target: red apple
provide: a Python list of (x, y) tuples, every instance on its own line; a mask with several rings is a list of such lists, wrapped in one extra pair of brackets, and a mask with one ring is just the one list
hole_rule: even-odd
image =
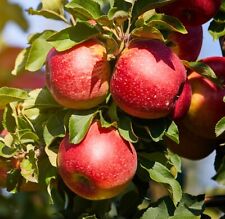
[(134, 41), (123, 51), (116, 64), (114, 72), (111, 81), (110, 87), (112, 96), (115, 102), (122, 110), (131, 115), (139, 118), (154, 119), (167, 116), (173, 109), (181, 88), (186, 80), (186, 71), (179, 58), (166, 46), (162, 42), (154, 40), (144, 40), (140, 41)]
[(78, 109), (88, 109), (96, 106), (104, 101), (108, 92), (109, 86), (110, 68), (109, 63), (107, 60), (107, 56), (105, 47), (99, 42), (95, 40), (90, 40), (77, 45), (70, 49), (62, 52), (58, 52), (54, 49), (51, 50), (48, 56), (47, 61), (47, 85), (53, 96), (57, 102), (63, 106), (70, 108)]
[(190, 1), (184, 0), (177, 0), (169, 4), (158, 9), (159, 12), (163, 12), (169, 15), (177, 17), (185, 26), (196, 26), (201, 25), (205, 23), (215, 16), (221, 4), (221, 0), (188, 0)]
[(186, 27), (186, 28), (188, 32), (187, 34), (183, 34), (175, 32), (171, 32), (168, 36), (168, 44), (167, 44), (172, 50), (172, 51), (176, 53), (180, 59), (190, 61), (195, 61), (198, 57), (202, 46), (203, 36), (203, 30), (201, 24), (200, 26), (188, 27)]
[(190, 84), (188, 80), (187, 80), (184, 85), (181, 93), (178, 98), (176, 102), (173, 110), (171, 114), (171, 118), (174, 120), (179, 120), (185, 116), (188, 111), (188, 110), (190, 106), (192, 93)]
[(224, 81), (225, 81), (225, 57), (211, 57), (201, 60), (210, 66), (218, 77), (220, 79), (223, 81), (223, 86), (219, 87), (214, 83), (208, 79), (195, 72), (193, 72), (187, 77), (191, 85), (192, 91), (192, 95), (191, 102), (188, 113), (187, 113), (182, 122), (189, 130), (195, 133), (200, 136), (207, 138), (216, 138), (215, 131), (215, 126), (218, 121), (225, 115), (225, 103), (223, 102), (223, 98), (225, 95)]
[(78, 144), (71, 144), (67, 136), (63, 139), (59, 147), (58, 158), (58, 164), (59, 172), (64, 182), (73, 192), (87, 199), (94, 200), (108, 199), (117, 195), (124, 190), (132, 179), (136, 171), (137, 165), (137, 155), (135, 149), (132, 144), (122, 139), (117, 130), (113, 128), (102, 128), (98, 122), (94, 122), (91, 126), (84, 140)]
[(213, 152), (216, 147), (217, 144), (216, 144), (215, 140), (211, 140), (197, 136), (192, 132), (181, 125), (180, 127), (178, 124), (179, 130), (179, 140), (180, 140), (179, 144), (176, 143), (167, 137), (165, 137), (165, 145), (172, 151), (182, 157), (193, 160), (197, 160), (202, 159), (208, 156), (209, 154)]

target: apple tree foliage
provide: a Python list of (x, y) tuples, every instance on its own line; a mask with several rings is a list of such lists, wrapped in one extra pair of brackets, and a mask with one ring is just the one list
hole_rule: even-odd
[[(204, 215), (205, 203), (205, 194), (193, 196), (183, 192), (182, 183), (180, 179), (182, 162), (179, 156), (169, 151), (163, 146), (162, 142), (164, 135), (179, 143), (179, 131), (174, 121), (169, 118), (163, 118), (155, 120), (142, 120), (129, 116), (118, 109), (109, 94), (104, 103), (93, 109), (80, 111), (64, 108), (57, 103), (46, 88), (29, 91), (13, 88), (1, 87), (0, 92), (0, 107), (4, 108), (3, 127), (8, 130), (8, 134), (0, 139), (0, 155), (5, 158), (17, 157), (20, 161), (20, 169), (12, 169), (8, 175), (7, 190), (11, 192), (16, 192), (20, 190), (21, 179), (39, 184), (42, 190), (48, 192), (51, 203), (57, 211), (57, 218), (82, 218), (86, 219), (115, 218), (138, 218), (143, 219), (156, 218), (169, 219), (182, 218), (199, 218)], [(12, 74), (17, 75), (24, 70), (35, 71), (45, 67), (45, 63), (48, 52), (54, 47), (59, 51), (64, 51), (90, 38), (97, 37), (105, 44), (112, 69), (116, 59), (126, 45), (128, 41), (134, 37), (156, 39), (166, 42), (167, 32), (188, 33), (183, 25), (177, 18), (156, 12), (155, 8), (168, 4), (171, 0), (73, 0), (69, 1), (63, 0), (42, 0), (36, 9), (32, 8), (28, 9), (28, 13), (63, 22), (65, 23), (65, 28), (59, 31), (47, 29), (40, 33), (35, 33), (28, 38), (28, 46), (18, 56)], [(77, 143), (81, 142), (88, 130), (90, 125), (94, 119), (99, 119), (103, 127), (113, 126), (117, 128), (121, 136), (134, 144), (138, 154), (138, 167), (137, 172), (129, 188), (122, 194), (110, 200), (98, 201), (86, 200), (70, 192), (58, 175), (56, 159), (59, 143), (68, 131), (71, 143)], [(225, 35), (225, 1), (223, 1), (219, 12), (210, 23), (209, 32), (216, 41)], [(215, 161), (216, 174), (213, 179), (225, 186), (225, 151), (222, 143), (218, 151)], [(216, 83), (220, 84), (211, 68), (200, 62), (189, 62), (183, 61), (186, 68), (193, 69)], [(157, 200), (152, 200), (148, 184), (149, 180), (163, 185), (167, 190), (167, 195)], [(225, 132), (225, 118), (221, 118), (215, 128), (217, 136)], [(27, 28), (25, 21), (16, 17), (11, 18), (21, 24), (23, 28)], [(5, 8), (13, 6), (4, 0)], [(8, 16), (13, 16), (11, 12)]]

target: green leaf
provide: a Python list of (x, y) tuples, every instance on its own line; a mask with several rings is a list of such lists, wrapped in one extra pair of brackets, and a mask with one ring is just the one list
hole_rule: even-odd
[(60, 20), (64, 21), (65, 23), (69, 23), (68, 22), (64, 16), (62, 15), (64, 14), (59, 14), (54, 11), (44, 9), (38, 10), (34, 10), (33, 8), (29, 8), (28, 11), (29, 14), (32, 15), (37, 15), (42, 16), (49, 19)]
[(24, 130), (19, 130), (18, 132), (19, 138), (22, 144), (23, 143), (34, 143), (39, 141), (39, 139), (38, 135), (29, 129), (22, 129)]
[[(28, 40), (31, 45), (25, 49), (22, 50), (18, 55), (16, 59), (14, 68), (12, 72), (13, 75), (17, 75), (21, 72), (25, 71), (25, 68), (29, 70), (34, 71), (40, 69), (44, 63), (46, 58), (46, 54), (49, 49), (50, 45), (48, 45), (47, 44), (46, 39), (55, 33), (55, 31), (51, 30), (45, 30), (45, 31), (31, 35)], [(45, 49), (44, 45), (47, 45)], [(43, 46), (42, 44), (43, 41)], [(40, 44), (40, 49), (39, 47)]]
[(145, 22), (146, 25), (150, 27), (153, 27), (160, 30), (174, 31), (177, 32), (184, 34), (187, 34), (187, 31), (185, 27), (177, 18), (163, 14), (154, 14), (146, 21)]
[(42, 4), (42, 9), (53, 11), (58, 14), (63, 14), (64, 2), (66, 1), (62, 0), (50, 0), (52, 1), (46, 0), (41, 0)]
[(81, 14), (81, 17), (85, 17), (87, 19), (97, 19), (103, 14), (101, 10), (100, 5), (97, 1), (91, 0), (84, 0), (86, 1), (80, 0), (72, 0), (72, 1), (68, 3), (65, 7), (68, 9), (70, 9), (70, 12), (76, 16), (74, 17), (80, 17)]
[(168, 169), (163, 165), (161, 163), (155, 162), (153, 166), (150, 168), (148, 168), (142, 165), (140, 166), (148, 172), (151, 179), (159, 183), (161, 183), (165, 184), (169, 187), (169, 191), (175, 206), (178, 204), (182, 197), (182, 190), (180, 184), (174, 178), (169, 169)]
[(69, 120), (69, 139), (71, 143), (76, 144), (80, 143), (83, 139), (87, 133), (92, 122), (97, 112), (92, 110), (86, 110), (88, 111), (77, 112), (73, 113), (70, 117)]
[(21, 51), (18, 55), (15, 61), (15, 65), (13, 70), (12, 70), (11, 74), (16, 75), (17, 75), (21, 72), (25, 70), (26, 59), (29, 51), (29, 48), (25, 49), (21, 50)]
[(69, 49), (74, 46), (80, 43), (96, 36), (100, 33), (99, 32), (96, 28), (96, 27), (92, 25), (87, 22), (77, 22), (76, 26), (70, 27), (63, 30), (55, 34), (47, 40), (51, 43), (51, 45), (54, 47), (59, 51), (63, 51)]
[(119, 121), (119, 118), (117, 112), (117, 107), (115, 103), (113, 102), (112, 102), (109, 107), (108, 112), (109, 118), (110, 116), (111, 121)]
[(172, 140), (178, 144), (179, 144), (179, 132), (178, 127), (174, 121), (172, 121), (170, 126), (168, 128), (165, 134), (166, 134), (166, 136), (170, 138)]
[(114, 7), (115, 8), (111, 8), (108, 13), (108, 17), (110, 20), (114, 20), (118, 25), (122, 25), (128, 18), (129, 16), (128, 12), (122, 10), (118, 10), (118, 8)]
[(149, 135), (154, 142), (158, 142), (162, 140), (165, 133), (168, 127), (168, 120), (166, 119), (159, 119), (155, 120), (149, 120), (147, 125), (145, 125), (143, 126), (148, 135)]
[(14, 106), (13, 105), (15, 104), (10, 104), (6, 106), (4, 110), (3, 118), (3, 122), (2, 123), (4, 128), (10, 132), (14, 133), (16, 128), (16, 121), (14, 116), (12, 115), (16, 115), (15, 112), (16, 114), (15, 110), (16, 111)]
[(43, 135), (45, 143), (48, 147), (57, 137), (64, 137), (65, 133), (64, 121), (65, 113), (66, 112), (58, 111), (49, 117), (49, 118), (44, 126), (44, 130)]
[(177, 208), (175, 209), (174, 216), (168, 218), (171, 219), (178, 219), (182, 218), (193, 219), (199, 218), (200, 219), (200, 217), (204, 210), (204, 195), (194, 196), (186, 194), (183, 194), (182, 200), (180, 202)]
[(44, 64), (49, 51), (52, 47), (52, 46), (48, 41), (47, 43), (47, 38), (48, 38), (54, 34), (56, 32), (52, 31), (46, 30), (34, 40), (33, 40), (26, 58), (26, 62), (25, 69), (29, 70), (30, 71), (36, 71), (40, 69)]
[(204, 63), (200, 61), (194, 62), (183, 61), (183, 64), (188, 68), (196, 72), (209, 79), (215, 83), (219, 85), (221, 84), (221, 83), (214, 72), (211, 67)]
[(28, 181), (29, 181), (33, 182), (38, 183), (38, 173), (37, 158), (35, 153), (34, 150), (30, 150), (27, 157), (22, 160), (20, 164), (21, 171), (21, 175)]
[(132, 127), (132, 123), (130, 117), (126, 116), (122, 116), (119, 120), (118, 125), (118, 130), (121, 136), (126, 140), (133, 143), (136, 143), (138, 140), (137, 136), (134, 133)]
[(164, 219), (169, 218), (169, 215), (166, 204), (163, 200), (157, 207), (151, 207), (147, 209), (140, 219)]
[(16, 153), (16, 148), (6, 146), (1, 140), (0, 143), (0, 156), (5, 158), (9, 158), (13, 157)]
[(41, 109), (62, 108), (54, 99), (51, 94), (47, 88), (41, 88), (43, 89), (38, 89), (34, 90), (29, 93), (30, 98), (24, 101), (23, 106), (27, 109), (35, 107)]
[(217, 137), (224, 133), (225, 129), (225, 117), (224, 117), (220, 119), (217, 123), (215, 127), (215, 132)]
[(136, 36), (142, 38), (151, 39), (155, 39), (163, 41), (165, 41), (163, 34), (157, 29), (154, 27), (150, 27), (146, 25), (141, 26), (143, 27), (134, 28), (131, 33), (131, 35)]
[(106, 49), (108, 55), (111, 56), (109, 55), (115, 56), (119, 54), (119, 45), (117, 41), (113, 37), (110, 33), (109, 35), (107, 34), (103, 34), (102, 37), (103, 37), (105, 41), (105, 45)]
[[(223, 22), (219, 21), (213, 20), (210, 23), (210, 24), (208, 28), (209, 33), (210, 33), (214, 40), (218, 40), (221, 37), (225, 35), (225, 22), (223, 19)], [(225, 12), (220, 13), (222, 14), (223, 18), (224, 20), (225, 13)]]
[(100, 119), (101, 127), (108, 128), (112, 126), (116, 126), (116, 123), (115, 122), (111, 122), (107, 121), (104, 117), (102, 109), (101, 111), (100, 109), (99, 114)]
[[(63, 199), (69, 198), (66, 195), (66, 193), (64, 197), (62, 197), (62, 195), (55, 185), (52, 183), (50, 183), (47, 188), (48, 193), (50, 197), (50, 203), (54, 205), (54, 209), (55, 207), (58, 212), (63, 212), (65, 209), (64, 208), (66, 200)], [(58, 217), (53, 217), (56, 219), (58, 219)], [(59, 219), (61, 218), (60, 216)], [(63, 216), (62, 219), (64, 218)]]
[(1, 87), (0, 90), (0, 108), (4, 108), (8, 103), (20, 100), (24, 100), (29, 98), (29, 96), (27, 92), (27, 91), (21, 89), (5, 87)]
[(60, 145), (55, 146), (57, 145), (52, 146), (48, 145), (45, 147), (45, 153), (47, 154), (49, 161), (53, 167), (57, 167), (57, 163), (58, 147)]
[(181, 172), (181, 164), (182, 164), (180, 156), (179, 156), (176, 154), (169, 151), (168, 152), (166, 156), (166, 157), (171, 165), (175, 167), (177, 171), (177, 172)]

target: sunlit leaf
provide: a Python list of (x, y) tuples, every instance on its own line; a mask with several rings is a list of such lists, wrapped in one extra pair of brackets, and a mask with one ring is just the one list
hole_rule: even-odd
[(181, 199), (182, 197), (182, 190), (180, 184), (174, 178), (169, 169), (168, 169), (163, 165), (161, 163), (155, 162), (151, 168), (148, 168), (142, 165), (140, 166), (148, 172), (151, 179), (159, 183), (161, 183), (165, 184), (169, 187), (169, 191), (175, 206), (176, 206)]
[(70, 117), (69, 122), (69, 139), (71, 143), (76, 144), (80, 143), (83, 139), (88, 131), (91, 124), (97, 112), (92, 110), (88, 111), (86, 111), (73, 113)]
[(4, 108), (8, 103), (20, 100), (24, 100), (28, 98), (29, 96), (27, 92), (27, 91), (21, 89), (5, 87), (1, 87), (0, 90), (0, 108)]
[(124, 116), (122, 117), (121, 117), (118, 123), (118, 130), (121, 136), (126, 140), (133, 143), (137, 142), (138, 140), (137, 136), (134, 133), (132, 127), (131, 119), (129, 117), (125, 116)]
[(225, 117), (221, 118), (217, 123), (215, 128), (215, 132), (217, 137), (224, 133), (225, 129)]
[(96, 29), (95, 26), (92, 25), (87, 22), (78, 22), (75, 27), (70, 27), (58, 32), (48, 39), (48, 40), (51, 44), (53, 46), (59, 51), (63, 51), (69, 49), (74, 46), (88, 39), (96, 36), (99, 34), (99, 30)]

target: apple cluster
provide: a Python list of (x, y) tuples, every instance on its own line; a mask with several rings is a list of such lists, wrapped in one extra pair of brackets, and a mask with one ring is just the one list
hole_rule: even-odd
[[(79, 110), (84, 110), (96, 107), (103, 103), (110, 92), (112, 100), (122, 112), (132, 117), (148, 120), (169, 117), (177, 123), (180, 133), (180, 143), (178, 144), (165, 137), (164, 142), (167, 147), (181, 156), (191, 159), (200, 159), (206, 156), (214, 150), (217, 140), (214, 129), (216, 124), (225, 114), (225, 104), (222, 100), (225, 94), (224, 83), (221, 87), (195, 71), (187, 71), (181, 60), (196, 61), (201, 49), (203, 36), (202, 25), (214, 16), (221, 4), (221, 0), (205, 1), (190, 1), (180, 0), (159, 9), (159, 11), (176, 17), (182, 21), (186, 27), (188, 34), (181, 34), (172, 32), (168, 34), (166, 43), (158, 40), (150, 39), (132, 38), (127, 45), (116, 59), (116, 63), (112, 65), (107, 58), (107, 51), (103, 43), (96, 38), (81, 43), (68, 50), (60, 52), (53, 48), (48, 55), (46, 64), (47, 74), (47, 85), (55, 100), (64, 107)], [(91, 125), (88, 132), (83, 141), (77, 144), (70, 143), (68, 135), (61, 142), (58, 154), (58, 164), (59, 172), (66, 185), (74, 192), (83, 197), (95, 200), (110, 198), (120, 193), (132, 179), (136, 171), (137, 165), (137, 156), (134, 146), (122, 138), (115, 128), (102, 128), (99, 121), (94, 121)], [(211, 67), (219, 79), (224, 81), (225, 58), (219, 57), (210, 57), (201, 61)]]
[[(200, 61), (213, 70), (221, 84), (217, 84), (197, 71), (186, 68), (185, 62), (193, 62), (197, 60), (202, 46), (203, 34), (202, 25), (213, 17), (220, 7), (221, 0), (178, 0), (156, 9), (157, 12), (177, 17), (186, 27), (187, 35), (172, 31), (165, 34), (166, 41), (131, 36), (127, 38), (121, 51), (111, 60), (108, 54), (107, 48), (101, 38), (96, 37), (85, 40), (69, 49), (64, 51), (58, 51), (53, 47), (48, 54), (46, 61), (46, 80), (43, 80), (43, 74), (23, 74), (16, 80), (5, 79), (8, 86), (29, 89), (46, 86), (57, 103), (64, 108), (79, 111), (89, 110), (103, 106), (109, 102), (115, 104), (120, 114), (146, 122), (163, 118), (168, 118), (176, 123), (179, 129), (179, 145), (164, 135), (163, 143), (165, 147), (185, 158), (192, 159), (200, 159), (210, 154), (224, 136), (217, 137), (215, 133), (215, 127), (219, 120), (225, 116), (225, 104), (223, 100), (225, 93), (224, 83), (225, 77), (225, 57), (208, 57)], [(138, 156), (134, 145), (122, 137), (117, 129), (116, 121), (112, 126), (103, 127), (98, 119), (94, 118), (84, 138), (78, 143), (71, 143), (68, 132), (60, 143), (57, 158), (58, 171), (64, 182), (69, 189), (80, 196), (92, 200), (98, 200), (111, 198), (123, 192), (132, 180), (136, 172), (138, 164)], [(12, 168), (19, 169), (20, 165), (18, 159), (15, 166), (15, 160), (7, 159), (0, 160), (0, 176), (3, 180), (1, 187), (6, 187), (7, 172)], [(90, 25), (96, 25), (95, 20), (90, 20)], [(18, 53), (20, 49), (15, 48), (15, 53)], [(0, 60), (7, 63), (3, 56)]]

